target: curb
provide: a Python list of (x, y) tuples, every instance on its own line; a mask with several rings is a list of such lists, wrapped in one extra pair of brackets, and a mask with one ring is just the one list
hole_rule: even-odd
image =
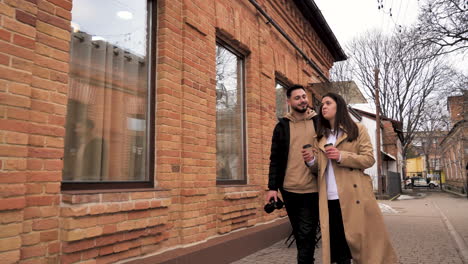
[(468, 197), (464, 194), (463, 194), (449, 190), (445, 189), (444, 189), (441, 191), (446, 192), (457, 195), (461, 197), (465, 197), (463, 198)]
[(437, 204), (432, 201), (431, 202), (433, 205), (439, 212), (441, 216), (444, 223), (453, 239), (454, 240), (458, 250), (458, 252), (464, 264), (468, 264), (468, 247), (465, 243), (464, 240), (458, 233), (453, 226), (449, 220), (442, 211), (437, 205)]
[(400, 194), (398, 194), (396, 195), (390, 199), (389, 200), (389, 201), (393, 201), (394, 200), (400, 196)]

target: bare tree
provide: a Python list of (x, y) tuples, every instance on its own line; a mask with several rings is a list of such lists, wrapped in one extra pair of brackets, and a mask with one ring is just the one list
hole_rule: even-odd
[(437, 54), (441, 54), (450, 53), (456, 51), (468, 51), (468, 1), (464, 0), (425, 0), (421, 6), (420, 13), (418, 18), (416, 36), (419, 39), (418, 46), (422, 46), (435, 44), (438, 48)]
[(448, 76), (448, 68), (439, 57), (432, 56), (433, 46), (426, 46), (418, 49), (414, 49), (415, 38), (414, 33), (408, 30), (394, 36), (386, 36), (379, 32), (370, 32), (355, 39), (346, 47), (350, 56), (351, 71), (369, 99), (375, 100), (374, 79), (374, 68), (378, 67), (380, 82), (379, 97), (381, 106), (380, 113), (389, 118), (399, 121), (403, 124), (404, 135), (403, 148), (405, 154), (421, 122), (422, 114), (426, 108), (427, 99), (433, 93), (442, 87)]

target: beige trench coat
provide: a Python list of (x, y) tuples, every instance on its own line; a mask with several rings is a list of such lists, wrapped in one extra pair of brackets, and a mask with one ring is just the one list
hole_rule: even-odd
[[(392, 264), (397, 263), (397, 257), (390, 241), (380, 209), (374, 195), (371, 177), (365, 174), (363, 170), (370, 167), (374, 164), (373, 149), (367, 130), (364, 126), (358, 123), (359, 135), (357, 139), (351, 142), (347, 142), (347, 134), (343, 133), (337, 140), (335, 146), (339, 149), (341, 156), (341, 163), (332, 162), (335, 175), (343, 220), (345, 234), (353, 259), (353, 263), (364, 264)], [(322, 251), (323, 263), (330, 264), (329, 223), (328, 204), (325, 171), (327, 163), (324, 147), (327, 138), (323, 137), (317, 142), (319, 172), (318, 176), (320, 221), (322, 236)]]

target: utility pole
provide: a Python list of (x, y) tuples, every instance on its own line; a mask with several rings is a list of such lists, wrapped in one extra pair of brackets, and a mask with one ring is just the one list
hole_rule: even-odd
[(381, 195), (385, 193), (384, 186), (383, 187), (382, 167), (381, 144), (380, 140), (381, 136), (380, 130), (381, 126), (380, 117), (380, 111), (379, 88), (379, 79), (378, 81), (379, 70), (376, 66), (374, 70), (375, 86), (375, 94), (376, 116), (376, 142), (377, 166), (378, 188), (378, 195)]

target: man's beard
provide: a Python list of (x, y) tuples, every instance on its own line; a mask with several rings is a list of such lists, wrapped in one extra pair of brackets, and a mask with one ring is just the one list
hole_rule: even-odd
[(293, 106), (292, 109), (294, 109), (296, 112), (301, 113), (305, 113), (307, 110), (307, 105), (303, 107), (297, 107)]

